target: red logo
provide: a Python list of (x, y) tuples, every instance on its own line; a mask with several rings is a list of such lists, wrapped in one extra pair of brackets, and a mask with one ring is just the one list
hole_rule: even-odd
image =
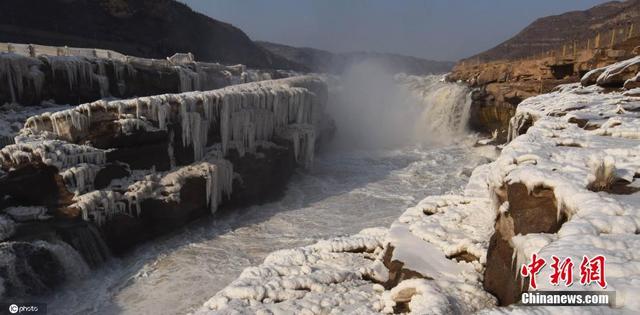
[(589, 285), (593, 282), (597, 283), (601, 288), (606, 288), (607, 285), (605, 277), (605, 256), (599, 255), (591, 259), (584, 255), (580, 266), (580, 270), (581, 274), (580, 283), (583, 285)]
[(551, 255), (553, 262), (551, 265), (553, 272), (550, 277), (550, 281), (552, 285), (558, 285), (560, 281), (564, 281), (564, 282), (567, 287), (573, 285), (573, 267), (574, 265), (570, 257), (566, 257), (561, 263), (559, 258), (554, 255)]
[(520, 272), (523, 278), (529, 276), (530, 287), (537, 288), (536, 279), (536, 274), (540, 272), (542, 268), (546, 263), (543, 258), (539, 258), (535, 252), (532, 256), (532, 262), (528, 265), (523, 265)]
[[(607, 285), (605, 275), (605, 257), (602, 255), (598, 255), (590, 259), (584, 255), (580, 267), (580, 283), (583, 285), (590, 285), (594, 283), (605, 289)], [(563, 282), (565, 286), (570, 287), (573, 283), (573, 272), (574, 264), (570, 256), (562, 259), (552, 255), (552, 260), (551, 267), (554, 271), (550, 276), (550, 283), (556, 286)], [(545, 259), (540, 257), (535, 252), (532, 256), (530, 264), (523, 264), (520, 270), (521, 277), (529, 277), (529, 286), (535, 290), (537, 287), (536, 276), (543, 268), (546, 264)]]

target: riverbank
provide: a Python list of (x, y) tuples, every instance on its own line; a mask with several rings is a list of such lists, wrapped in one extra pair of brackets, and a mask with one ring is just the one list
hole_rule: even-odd
[[(354, 312), (436, 314), (483, 312), (488, 313), (531, 311), (535, 308), (514, 305), (522, 291), (532, 291), (519, 275), (519, 268), (535, 253), (550, 261), (552, 254), (561, 258), (569, 257), (578, 265), (584, 256), (593, 257), (600, 255), (606, 256), (607, 287), (574, 285), (565, 290), (607, 290), (617, 292), (613, 310), (606, 307), (581, 308), (564, 306), (560, 311), (570, 313), (623, 311), (639, 312), (640, 304), (633, 298), (640, 294), (639, 252), (640, 202), (640, 141), (638, 119), (640, 100), (637, 89), (612, 89), (613, 82), (636, 82), (637, 65), (626, 63), (586, 74), (585, 85), (598, 81), (602, 86), (564, 85), (556, 91), (526, 99), (518, 107), (514, 118), (510, 120), (511, 142), (505, 146), (497, 161), (475, 168), (464, 192), (458, 195), (433, 196), (408, 209), (388, 228), (367, 229), (358, 234), (321, 241), (314, 245), (271, 253), (260, 266), (248, 268), (236, 280), (205, 303), (199, 313), (260, 312), (280, 312), (325, 314)], [(558, 290), (548, 280), (552, 269), (547, 267), (538, 276), (538, 290)], [(535, 307), (536, 312), (555, 315), (559, 308)], [(573, 282), (579, 283), (580, 272), (574, 271)]]
[(610, 47), (602, 48), (593, 48), (577, 50), (574, 46), (571, 51), (567, 51), (563, 53), (555, 52), (533, 55), (527, 58), (515, 60), (500, 60), (484, 62), (469, 60), (465, 60), (457, 64), (448, 76), (448, 80), (454, 82), (464, 82), (474, 89), (469, 125), (474, 130), (488, 135), (495, 134), (497, 140), (502, 143), (507, 140), (509, 121), (515, 114), (518, 106), (522, 101), (530, 97), (551, 92), (557, 85), (579, 82), (581, 77), (591, 70), (624, 60), (640, 54), (640, 36), (634, 36), (627, 39)]

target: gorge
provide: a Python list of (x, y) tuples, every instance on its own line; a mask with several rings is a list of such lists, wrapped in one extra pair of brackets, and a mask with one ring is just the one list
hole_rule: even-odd
[[(507, 42), (458, 63), (447, 73), (450, 63), (383, 53), (339, 53), (254, 41), (237, 28), (207, 17), (173, 1), (56, 0), (40, 8), (67, 7), (54, 17), (69, 24), (49, 31), (39, 18), (43, 12), (29, 15), (29, 2), (0, 4), (15, 9), (15, 15), (0, 12), (0, 39), (18, 42), (0, 43), (0, 130), (0, 299), (14, 303), (41, 302), (51, 314), (375, 314), (634, 313), (640, 311), (638, 278), (639, 184), (640, 41), (634, 30), (639, 1), (614, 2), (537, 21)], [(611, 302), (597, 307), (522, 305), (521, 294), (565, 290), (613, 295)], [(586, 257), (606, 257), (607, 281), (582, 284)], [(572, 259), (579, 269), (568, 275), (574, 286), (551, 282), (552, 257)], [(548, 260), (540, 273), (526, 274), (533, 253)], [(84, 30), (72, 17), (82, 11), (97, 20)], [(113, 33), (92, 34), (96, 29), (116, 23)], [(166, 30), (177, 21), (191, 33)], [(574, 21), (592, 26), (564, 30)], [(69, 47), (66, 43), (93, 43), (85, 48)], [(152, 37), (134, 41), (129, 37), (152, 33)], [(562, 28), (554, 39), (549, 29)], [(529, 284), (538, 275), (538, 288)], [(539, 46), (549, 50), (532, 52)]]

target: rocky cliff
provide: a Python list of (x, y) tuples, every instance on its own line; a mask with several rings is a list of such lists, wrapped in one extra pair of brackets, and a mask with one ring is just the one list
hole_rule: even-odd
[(192, 54), (177, 54), (169, 58), (159, 60), (127, 56), (111, 50), (105, 50), (5, 43), (0, 43), (0, 81), (8, 83), (0, 85), (0, 104), (11, 103), (25, 106), (38, 105), (45, 100), (59, 104), (78, 104), (102, 98), (114, 97), (121, 98), (183, 92), (198, 90), (211, 90), (235, 84), (289, 76), (289, 72), (277, 70), (266, 71), (252, 70), (243, 65), (226, 66), (218, 63), (196, 62)]
[(201, 61), (235, 64), (241, 63), (254, 68), (266, 68), (307, 70), (300, 66), (265, 50), (253, 43), (248, 36), (239, 29), (229, 24), (221, 22), (191, 10), (188, 6), (173, 0), (150, 1), (146, 0), (53, 0), (49, 1), (27, 0), (5, 0), (0, 3), (0, 42), (33, 43), (56, 46), (92, 47), (115, 50), (129, 55), (161, 59), (179, 52), (191, 52)]
[[(634, 29), (640, 3), (636, 1), (606, 3), (583, 12), (571, 12), (563, 15), (540, 19), (523, 30), (519, 35), (488, 51), (477, 56), (460, 61), (454, 68), (447, 79), (454, 81), (464, 81), (476, 89), (473, 95), (470, 124), (473, 129), (485, 133), (494, 133), (498, 141), (504, 142), (507, 136), (509, 120), (515, 114), (518, 104), (526, 98), (551, 91), (560, 84), (578, 82), (582, 76), (590, 70), (620, 61), (640, 54), (640, 34)], [(614, 35), (604, 31), (607, 28), (613, 28)], [(535, 49), (531, 45), (541, 46)], [(611, 36), (605, 39), (606, 33)]]
[(267, 42), (257, 42), (257, 44), (277, 55), (281, 56), (291, 61), (308, 67), (311, 71), (319, 73), (332, 73), (339, 74), (345, 71), (351, 65), (366, 61), (372, 61), (381, 66), (392, 74), (399, 73), (404, 73), (417, 75), (421, 75), (443, 73), (450, 71), (453, 66), (453, 62), (428, 60), (414, 57), (391, 54), (361, 52), (343, 53), (334, 53), (327, 51), (318, 49), (301, 47), (302, 48)]
[(640, 23), (640, 0), (628, 0), (626, 1), (611, 1), (583, 11), (573, 11), (562, 14), (540, 18), (536, 20), (513, 37), (491, 49), (468, 58), (468, 60), (479, 60), (483, 62), (499, 60), (523, 58), (551, 50), (556, 50), (575, 41), (583, 45), (591, 38), (591, 45), (596, 44), (594, 37), (599, 34), (600, 47), (606, 47), (611, 41), (611, 31), (617, 32), (617, 38), (623, 38), (628, 36), (629, 31), (638, 34)]
[[(0, 150), (0, 247), (11, 259), (0, 261), (0, 294), (11, 296), (44, 293), (70, 277), (69, 273), (80, 268), (95, 267), (105, 260), (109, 252), (121, 253), (141, 242), (175, 229), (196, 218), (225, 209), (266, 201), (279, 195), (296, 166), (308, 167), (313, 159), (317, 141), (325, 135), (326, 118), (324, 112), (328, 92), (325, 82), (316, 77), (296, 77), (236, 85), (216, 90), (87, 103), (67, 110), (30, 117), (14, 143)], [(73, 261), (59, 257), (74, 257)]]

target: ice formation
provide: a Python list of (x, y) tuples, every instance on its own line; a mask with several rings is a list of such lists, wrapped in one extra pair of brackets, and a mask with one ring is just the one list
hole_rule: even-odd
[(101, 169), (101, 165), (81, 163), (76, 166), (71, 167), (61, 172), (60, 173), (67, 187), (73, 192), (77, 195), (93, 190), (93, 183), (96, 176)]
[[(16, 103), (27, 91), (36, 99), (40, 99), (41, 93), (45, 78), (50, 78), (53, 84), (60, 81), (64, 82), (69, 91), (76, 91), (83, 87), (96, 88), (102, 98), (109, 97), (113, 89), (117, 89), (120, 95), (126, 94), (126, 78), (137, 74), (136, 67), (146, 68), (151, 67), (175, 72), (179, 80), (179, 90), (182, 92), (213, 89), (222, 86), (272, 79), (270, 74), (256, 70), (247, 70), (244, 65), (227, 66), (216, 63), (194, 62), (192, 54), (190, 58), (179, 56), (162, 60), (146, 59), (121, 55), (114, 52), (86, 49), (56, 49), (52, 47), (38, 46), (35, 54), (30, 52), (31, 48), (10, 53), (0, 53), (0, 84), (6, 86), (12, 103)], [(45, 65), (49, 66), (50, 76), (46, 76), (42, 71)], [(109, 82), (115, 82), (116, 87), (111, 87)], [(114, 72), (107, 72), (108, 67)], [(112, 73), (113, 77), (108, 76)]]
[(167, 129), (169, 124), (179, 123), (182, 129), (181, 144), (186, 147), (191, 146), (196, 160), (201, 159), (209, 142), (208, 136), (215, 128), (222, 145), (222, 151), (226, 154), (229, 148), (234, 148), (242, 155), (246, 152), (253, 152), (258, 143), (271, 140), (276, 133), (292, 140), (296, 149), (296, 159), (309, 166), (313, 158), (313, 150), (315, 142), (315, 131), (323, 105), (315, 94), (323, 92), (315, 89), (319, 79), (312, 77), (299, 77), (297, 78), (259, 82), (233, 86), (213, 91), (161, 95), (128, 100), (102, 101), (81, 105), (75, 108), (51, 114), (47, 113), (28, 118), (21, 135), (28, 140), (36, 135), (52, 135), (59, 139), (70, 141), (74, 141), (88, 133), (92, 123), (92, 112), (104, 112), (119, 120), (125, 133), (140, 128), (151, 130), (150, 122), (160, 129)]
[[(157, 173), (153, 171), (139, 171), (130, 177), (116, 181), (103, 190), (95, 190), (84, 193), (78, 193), (85, 191), (77, 188), (74, 203), (70, 207), (79, 209), (84, 220), (95, 222), (99, 226), (104, 224), (117, 214), (127, 215), (136, 217), (141, 215), (141, 204), (144, 200), (153, 198), (160, 201), (179, 203), (181, 190), (187, 178), (202, 178), (206, 180), (206, 201), (212, 213), (216, 211), (224, 196), (229, 196), (232, 192), (233, 168), (229, 160), (209, 158), (204, 161), (176, 169), (172, 171), (161, 173)], [(72, 174), (76, 179), (70, 181), (84, 180), (85, 175), (91, 177), (94, 168), (87, 165), (81, 166), (74, 170), (78, 173)], [(76, 187), (81, 187), (76, 181)]]
[(23, 143), (8, 146), (0, 150), (0, 165), (5, 167), (31, 163), (36, 161), (40, 161), (45, 164), (55, 166), (59, 169), (64, 169), (72, 167), (82, 163), (101, 165), (105, 163), (106, 159), (105, 151), (85, 145), (78, 145), (58, 140), (46, 140), (44, 141), (39, 141)]
[(262, 266), (245, 269), (240, 277), (206, 303), (199, 313), (205, 314), (210, 312), (223, 314), (236, 312), (255, 313), (312, 313), (319, 314), (370, 313), (380, 311), (383, 306), (380, 300), (376, 297), (383, 286), (364, 280), (363, 276), (368, 275), (379, 269), (369, 260), (381, 254), (385, 233), (384, 229), (369, 229), (350, 237), (324, 241), (308, 247), (275, 252), (268, 256)]
[[(524, 183), (531, 191), (536, 187), (547, 187), (552, 190), (558, 206), (558, 215), (562, 214), (569, 219), (556, 234), (529, 234), (516, 237), (512, 240), (518, 264), (526, 262), (534, 251), (545, 257), (570, 257), (577, 262), (584, 256), (605, 255), (607, 260), (609, 290), (616, 291), (616, 308), (633, 313), (640, 310), (640, 304), (630, 297), (640, 294), (640, 275), (634, 267), (640, 259), (636, 254), (640, 240), (637, 233), (640, 222), (640, 203), (637, 176), (640, 170), (638, 134), (640, 130), (636, 108), (640, 108), (640, 99), (617, 92), (608, 92), (596, 86), (582, 87), (575, 85), (562, 86), (557, 92), (526, 99), (517, 109), (516, 117), (528, 115), (536, 121), (527, 133), (516, 138), (506, 147), (492, 169), (489, 182), (494, 191), (505, 183)], [(570, 290), (593, 290), (597, 288), (573, 285)], [(545, 281), (538, 290), (551, 290), (555, 289)], [(538, 277), (548, 277), (550, 270), (544, 270)], [(553, 311), (540, 307), (539, 312), (548, 313)], [(519, 311), (518, 307), (511, 307), (510, 311)]]
[[(624, 84), (626, 79), (622, 78), (635, 69), (636, 73), (640, 71), (640, 56), (636, 56), (636, 57), (629, 59), (587, 72), (581, 79), (582, 85), (588, 86), (586, 85), (597, 84), (602, 86), (606, 86), (614, 84)], [(638, 75), (636, 74), (634, 78), (630, 78), (627, 80), (632, 81), (637, 80)], [(633, 74), (629, 75), (633, 77)]]
[[(262, 265), (245, 269), (238, 279), (212, 297), (198, 313), (204, 314), (255, 313), (296, 313), (329, 314), (358, 313), (394, 313), (396, 308), (405, 303), (416, 314), (449, 314), (453, 312), (468, 313), (495, 305), (495, 299), (482, 289), (482, 272), (489, 240), (492, 233), (495, 214), (492, 208), (486, 179), (489, 173), (488, 166), (484, 165), (475, 170), (463, 195), (436, 196), (425, 199), (418, 205), (409, 209), (388, 229), (378, 228), (365, 230), (356, 235), (321, 241), (314, 245), (295, 249), (275, 252), (268, 256)], [(385, 253), (393, 248), (391, 259), (403, 261), (404, 267), (420, 273), (426, 278), (405, 280), (387, 290), (381, 285), (390, 280), (389, 269), (384, 265)], [(475, 260), (465, 261), (457, 258), (465, 253), (476, 256)]]
[(44, 75), (39, 69), (40, 62), (35, 59), (24, 57), (10, 53), (0, 53), (0, 84), (6, 84), (11, 97), (12, 102), (16, 102), (23, 94), (26, 89), (30, 89), (38, 97), (41, 93), (42, 85), (44, 81)]
[[(153, 198), (167, 202), (179, 202), (181, 189), (187, 178), (199, 177), (206, 180), (206, 202), (213, 214), (222, 201), (231, 194), (233, 179), (233, 165), (223, 157), (232, 149), (243, 155), (249, 152), (253, 153), (258, 146), (269, 146), (275, 136), (291, 141), (295, 158), (300, 164), (310, 167), (315, 147), (315, 134), (325, 101), (318, 98), (323, 94), (324, 83), (315, 77), (299, 77), (283, 80), (244, 84), (206, 92), (193, 92), (145, 97), (127, 100), (99, 101), (52, 113), (47, 112), (30, 117), (24, 124), (24, 128), (16, 139), (18, 143), (0, 149), (0, 161), (6, 169), (38, 161), (57, 167), (68, 190), (75, 194), (73, 208), (78, 209), (84, 219), (102, 225), (118, 214), (140, 216), (142, 201)], [(104, 124), (106, 119), (114, 122), (122, 135), (167, 130), (169, 139), (168, 153), (173, 168), (176, 164), (173, 150), (179, 146), (193, 150), (194, 163), (161, 173), (152, 170), (140, 171), (99, 191), (94, 190), (93, 181), (105, 164), (107, 151), (73, 143), (85, 143), (95, 124)]]

